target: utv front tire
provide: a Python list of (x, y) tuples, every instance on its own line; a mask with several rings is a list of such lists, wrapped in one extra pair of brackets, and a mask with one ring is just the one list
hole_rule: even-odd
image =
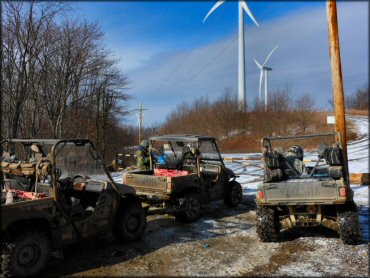
[(42, 269), (45, 266), (50, 254), (50, 242), (48, 237), (43, 233), (36, 231), (31, 232), (27, 232), (18, 236), (17, 238), (9, 242), (2, 243), (1, 258), (1, 271), (2, 275), (20, 277), (37, 275)]
[(195, 221), (199, 219), (200, 218), (201, 210), (201, 206), (199, 198), (197, 194), (193, 193), (192, 193), (185, 196), (184, 199), (183, 209), (175, 214), (175, 216), (176, 220), (182, 223), (190, 223)]
[(360, 226), (358, 213), (357, 206), (354, 204), (350, 204), (352, 205), (347, 205), (342, 209), (339, 210), (338, 214), (339, 234), (341, 239), (345, 244), (352, 245), (358, 244), (360, 242), (361, 238)]
[(140, 202), (130, 202), (125, 204), (120, 207), (118, 212), (113, 230), (113, 234), (115, 238), (119, 241), (124, 242), (129, 242), (134, 241), (140, 238), (143, 234), (145, 230), (147, 223), (146, 217), (146, 213)]
[(279, 241), (280, 237), (280, 226), (278, 217), (276, 209), (264, 207), (261, 207), (257, 209), (257, 219), (256, 227), (257, 233), (259, 237), (262, 242), (275, 242)]
[(229, 207), (237, 207), (241, 201), (243, 196), (243, 192), (242, 187), (239, 182), (233, 181), (231, 182), (230, 182), (227, 189), (225, 193), (224, 199), (224, 203)]

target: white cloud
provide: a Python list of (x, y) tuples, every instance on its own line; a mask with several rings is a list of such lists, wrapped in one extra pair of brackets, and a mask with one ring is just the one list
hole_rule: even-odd
[[(294, 94), (311, 93), (319, 105), (324, 106), (332, 95), (326, 11), (324, 7), (305, 10), (267, 22), (259, 28), (249, 26), (246, 30), (246, 82), (247, 100), (252, 102), (258, 94), (259, 72), (253, 60), (253, 56), (262, 61), (275, 44), (281, 45), (269, 61), (269, 65), (274, 69), (269, 76), (269, 90), (276, 90), (288, 82), (292, 85)], [(198, 96), (208, 96), (213, 99), (220, 95), (225, 87), (229, 86), (233, 88), (236, 94), (237, 82), (237, 41), (235, 28), (235, 33), (218, 41), (195, 48), (176, 71), (170, 75), (189, 53), (189, 51), (165, 52), (155, 53), (138, 48), (127, 52), (132, 68), (126, 72), (133, 83), (131, 92), (135, 98), (141, 98), (149, 109), (146, 120), (147, 124), (164, 120), (166, 115), (179, 103), (184, 100), (191, 101)], [(367, 83), (368, 75), (368, 2), (340, 2), (338, 6), (342, 64), (345, 92), (349, 94), (359, 87)]]

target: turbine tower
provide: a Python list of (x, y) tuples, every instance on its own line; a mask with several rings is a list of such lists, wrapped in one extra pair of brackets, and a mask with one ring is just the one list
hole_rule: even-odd
[(254, 57), (254, 60), (256, 64), (260, 70), (260, 74), (259, 91), (259, 100), (261, 103), (262, 99), (262, 85), (263, 77), (265, 77), (264, 81), (265, 93), (265, 98), (264, 96), (265, 104), (265, 111), (267, 110), (268, 102), (268, 72), (273, 70), (272, 69), (271, 67), (267, 67), (265, 66), (267, 62), (273, 53), (278, 47), (278, 45), (276, 45), (271, 51), (268, 55), (265, 61), (262, 66)]
[[(239, 49), (238, 72), (238, 97), (240, 104), (241, 111), (245, 111), (246, 107), (246, 101), (245, 80), (245, 61), (244, 54), (245, 50), (244, 31), (244, 10), (257, 26), (259, 25), (244, 0), (238, 0), (239, 14)], [(209, 15), (213, 13), (219, 6), (223, 4), (227, 0), (220, 0), (215, 4), (204, 18), (203, 23), (205, 22)]]

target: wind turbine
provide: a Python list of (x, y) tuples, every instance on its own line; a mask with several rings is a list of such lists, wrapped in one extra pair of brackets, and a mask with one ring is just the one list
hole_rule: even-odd
[[(244, 0), (238, 0), (239, 14), (239, 49), (238, 72), (238, 97), (240, 104), (241, 111), (245, 111), (246, 107), (246, 102), (245, 81), (245, 62), (244, 53), (245, 48), (244, 43), (245, 45), (244, 38), (244, 10), (257, 26), (259, 25)], [(223, 4), (227, 0), (220, 0), (215, 4), (204, 18), (203, 23), (205, 22), (209, 15), (213, 13), (219, 6)]]
[(271, 51), (268, 55), (265, 61), (262, 66), (254, 57), (254, 60), (256, 64), (260, 70), (260, 74), (259, 91), (259, 100), (261, 103), (262, 99), (262, 83), (263, 77), (265, 77), (264, 81), (265, 93), (265, 110), (267, 110), (268, 100), (268, 72), (273, 70), (272, 69), (271, 67), (267, 67), (265, 66), (267, 62), (273, 53), (278, 47), (278, 45), (276, 45)]

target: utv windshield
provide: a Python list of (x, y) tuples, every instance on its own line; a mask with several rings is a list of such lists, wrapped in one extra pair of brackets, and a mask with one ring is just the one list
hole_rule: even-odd
[(86, 176), (93, 179), (108, 179), (107, 174), (104, 169), (102, 165), (98, 155), (92, 146), (88, 143), (84, 145), (77, 145), (73, 143), (60, 142), (56, 147), (55, 152), (55, 162), (57, 169), (59, 169), (61, 177), (73, 177), (77, 175), (81, 175)]
[(184, 162), (184, 159), (186, 159), (187, 164), (196, 164), (196, 157), (191, 154), (191, 149), (195, 148), (199, 149), (200, 153), (200, 158), (202, 163), (222, 165), (223, 162), (216, 145), (213, 140), (206, 140), (195, 142), (169, 141), (152, 141), (152, 148), (151, 152), (156, 164), (162, 164), (166, 165), (170, 168), (176, 167), (180, 163)]
[(182, 162), (184, 156), (191, 148), (193, 143), (189, 143), (185, 144), (184, 142), (168, 141), (153, 141), (152, 144), (151, 153), (156, 164), (161, 164), (165, 165), (169, 168), (175, 168), (178, 164)]
[(201, 154), (201, 162), (203, 162), (209, 164), (214, 164), (221, 165), (223, 164), (222, 159), (220, 155), (216, 145), (214, 141), (201, 141), (199, 146), (199, 150)]

